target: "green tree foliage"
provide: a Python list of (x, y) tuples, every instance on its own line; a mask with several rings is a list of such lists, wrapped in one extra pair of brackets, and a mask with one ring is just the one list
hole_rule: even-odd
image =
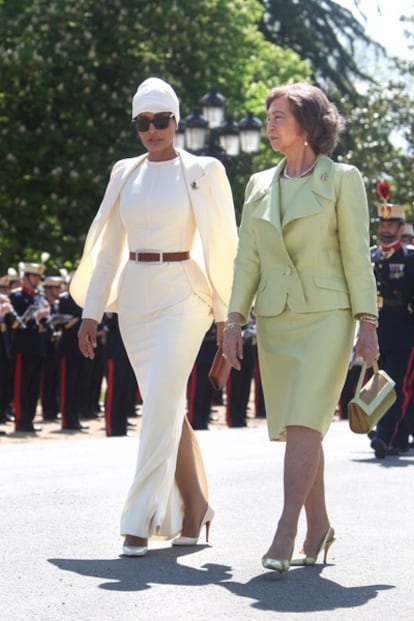
[[(414, 120), (414, 115), (408, 92), (400, 85), (391, 82), (387, 88), (376, 86), (369, 91), (365, 106), (353, 107), (344, 99), (341, 106), (346, 115), (348, 123), (348, 134), (340, 149), (339, 159), (354, 164), (362, 171), (366, 184), (372, 215), (376, 216), (376, 205), (379, 201), (376, 191), (376, 182), (387, 179), (392, 185), (391, 202), (408, 205), (408, 214), (411, 214), (414, 201), (414, 191), (412, 175), (414, 148), (412, 140), (412, 131)], [(411, 143), (407, 141), (403, 143), (402, 139), (408, 139), (411, 132)]]
[[(414, 92), (412, 87), (414, 80), (414, 61), (394, 59), (395, 70), (391, 72), (389, 79), (372, 85), (362, 99), (360, 105), (354, 106), (348, 99), (342, 98), (338, 105), (347, 118), (348, 130), (344, 141), (340, 144), (339, 159), (355, 164), (362, 172), (365, 180), (372, 218), (376, 217), (379, 200), (376, 190), (377, 181), (388, 180), (391, 184), (391, 202), (407, 205), (406, 218), (414, 221), (414, 185), (412, 172), (414, 167)], [(405, 19), (407, 26), (406, 34), (408, 48), (414, 51), (414, 17)]]
[[(269, 85), (308, 78), (310, 66), (293, 52), (279, 49), (267, 42), (256, 26), (264, 10), (258, 0), (174, 0), (167, 1), (119, 0), (100, 2), (90, 0), (0, 0), (0, 152), (2, 164), (0, 172), (0, 264), (5, 268), (19, 260), (39, 258), (41, 251), (48, 251), (56, 264), (70, 266), (79, 255), (86, 230), (101, 198), (111, 166), (117, 159), (134, 155), (141, 150), (130, 123), (130, 101), (138, 83), (151, 74), (171, 81), (181, 98), (183, 117), (211, 86), (217, 86), (230, 102), (229, 111), (240, 120), (248, 108), (263, 117), (263, 97)], [(235, 194), (239, 197), (248, 171), (234, 172)]]
[[(266, 10), (260, 25), (262, 31), (268, 40), (279, 46), (296, 51), (301, 58), (305, 58), (312, 63), (314, 82), (325, 88), (333, 87), (347, 97), (354, 103), (358, 100), (358, 92), (355, 86), (355, 78), (372, 83), (372, 78), (358, 63), (355, 58), (355, 44), (362, 44), (370, 48), (373, 52), (383, 50), (382, 46), (372, 41), (366, 34), (363, 26), (350, 11), (332, 0), (261, 0)], [(358, 6), (358, 0), (354, 4)]]

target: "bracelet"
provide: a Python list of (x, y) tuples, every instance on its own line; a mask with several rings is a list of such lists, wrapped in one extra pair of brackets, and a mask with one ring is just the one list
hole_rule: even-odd
[(364, 314), (360, 314), (362, 315), (357, 316), (357, 318), (360, 322), (364, 322), (369, 323), (375, 326), (376, 327), (378, 327), (378, 320), (376, 316), (372, 315)]
[(231, 322), (227, 323), (223, 330), (223, 332), (225, 332), (232, 329), (237, 328), (241, 329), (241, 325), (237, 322)]

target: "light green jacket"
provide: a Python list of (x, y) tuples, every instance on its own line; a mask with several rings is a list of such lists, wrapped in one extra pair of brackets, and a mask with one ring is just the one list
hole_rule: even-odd
[(253, 175), (248, 182), (246, 190), (229, 312), (240, 312), (246, 319), (254, 302), (256, 316), (277, 316), (287, 306), (294, 311), (305, 313), (349, 308), (354, 316), (359, 313), (377, 314), (376, 287), (370, 260), (369, 241), (369, 215), (365, 190), (359, 171), (353, 166), (335, 163), (326, 156), (321, 156), (311, 177), (309, 189), (299, 202), (293, 201), (287, 207), (282, 218), (279, 195), (279, 178), (285, 164), (284, 159), (274, 168)]

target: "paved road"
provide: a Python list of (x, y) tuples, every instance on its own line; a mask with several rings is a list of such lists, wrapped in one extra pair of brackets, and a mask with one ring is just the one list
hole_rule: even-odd
[[(344, 421), (334, 423), (324, 445), (328, 470), (326, 483), (332, 521), (338, 535), (326, 565), (293, 569), (283, 576), (263, 570), (259, 559), (270, 541), (280, 507), (283, 445), (268, 442), (263, 423), (246, 429), (214, 429), (208, 432), (198, 432), (210, 477), (211, 503), (217, 512), (210, 534), (211, 544), (183, 550), (157, 544), (144, 559), (127, 559), (119, 556), (121, 541), (118, 535), (119, 512), (133, 473), (137, 437), (76, 439), (0, 443), (0, 522), (1, 526), (0, 613), (2, 621), (151, 621), (204, 621), (245, 620), (322, 621), (327, 620), (390, 621), (411, 620), (414, 613), (414, 496), (413, 492), (414, 450), (404, 457), (375, 461), (366, 438), (352, 434)], [(304, 532), (302, 522), (298, 544)]]

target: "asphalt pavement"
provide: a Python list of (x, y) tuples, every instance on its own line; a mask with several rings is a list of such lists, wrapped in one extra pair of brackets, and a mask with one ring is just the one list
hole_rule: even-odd
[[(209, 475), (211, 503), (217, 513), (210, 530), (210, 543), (186, 549), (174, 548), (167, 542), (154, 544), (145, 558), (125, 558), (120, 555), (122, 540), (118, 534), (120, 511), (134, 471), (138, 437), (107, 438), (103, 435), (49, 436), (47, 440), (0, 439), (0, 613), (2, 621), (150, 621), (299, 620), (409, 621), (414, 614), (414, 499), (413, 486), (414, 450), (401, 457), (375, 460), (366, 437), (352, 434), (345, 421), (334, 421), (324, 444), (327, 464), (326, 487), (331, 520), (337, 534), (326, 564), (294, 568), (284, 575), (262, 569), (260, 560), (272, 537), (282, 498), (283, 443), (269, 443), (264, 422), (250, 419), (248, 428), (237, 429), (215, 426), (209, 431), (197, 432)], [(304, 534), (304, 523), (301, 519), (298, 549)]]

